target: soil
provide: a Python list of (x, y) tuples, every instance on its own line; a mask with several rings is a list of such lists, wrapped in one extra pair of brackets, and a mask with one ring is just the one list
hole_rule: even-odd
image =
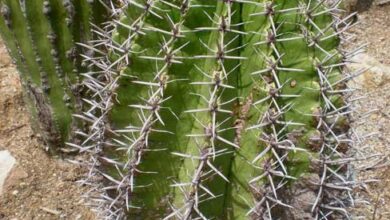
[[(23, 101), (19, 77), (4, 47), (0, 41), (0, 150), (9, 150), (17, 160), (18, 164), (9, 180), (4, 194), (0, 200), (0, 219), (8, 220), (51, 219), (95, 219), (94, 215), (84, 204), (82, 196), (88, 189), (77, 183), (83, 176), (84, 170), (80, 167), (61, 159), (50, 156), (45, 151), (41, 141), (33, 132), (29, 124), (29, 117)], [(390, 144), (390, 80), (386, 79), (378, 84), (368, 82), (370, 77), (376, 77), (368, 74), (363, 80), (357, 79), (353, 84), (360, 89), (355, 93), (356, 97), (362, 95), (367, 96), (364, 100), (357, 102), (355, 107), (362, 113), (377, 109), (363, 121), (357, 121), (354, 126), (357, 133), (364, 135), (374, 133), (376, 134), (362, 141), (358, 146), (361, 155), (376, 153), (381, 155), (375, 168), (367, 171), (358, 173), (357, 180), (377, 180), (377, 182), (368, 182), (358, 189), (359, 198), (367, 201), (368, 203), (357, 203), (356, 216), (361, 216), (361, 219), (385, 220), (390, 218), (390, 169), (387, 163)], [(380, 6), (374, 6), (358, 15), (358, 20), (361, 24), (354, 27), (351, 32), (358, 37), (353, 41), (346, 47), (358, 46), (368, 42), (367, 54), (375, 58), (382, 64), (390, 65), (390, 5)], [(355, 165), (359, 168), (363, 169), (372, 165), (372, 160), (367, 160)]]
[(51, 157), (45, 151), (42, 143), (32, 130), (29, 123), (29, 116), (23, 101), (21, 86), (17, 71), (12, 63), (2, 42), (0, 40), (0, 150), (8, 150), (17, 161), (17, 166), (13, 168), (12, 175), (8, 177), (4, 191), (4, 195), (0, 198), (0, 220), (29, 220), (35, 219), (39, 220), (64, 219), (94, 219), (93, 213), (84, 205), (84, 201), (81, 198), (86, 189), (75, 182), (81, 179), (84, 171), (78, 166), (61, 159)]
[[(357, 203), (356, 216), (360, 216), (360, 219), (385, 220), (390, 219), (390, 176), (389, 157), (390, 153), (389, 149), (390, 145), (390, 38), (390, 4), (379, 6), (374, 4), (369, 10), (358, 14), (358, 23), (350, 32), (356, 35), (356, 39), (346, 46), (350, 49), (367, 43), (366, 56), (356, 65), (365, 66), (368, 62), (370, 67), (374, 66), (382, 68), (383, 72), (373, 69), (366, 71), (363, 75), (356, 78), (352, 83), (354, 87), (358, 88), (353, 97), (366, 97), (355, 104), (357, 112), (361, 115), (356, 117), (368, 116), (361, 120), (357, 120), (354, 126), (354, 130), (362, 137), (369, 135), (357, 145), (359, 151), (358, 156), (363, 157), (377, 153), (378, 157), (356, 162), (356, 169), (362, 169), (357, 176), (357, 180), (370, 182), (363, 185), (358, 192), (359, 197), (363, 203)], [(375, 60), (373, 65), (371, 60)]]

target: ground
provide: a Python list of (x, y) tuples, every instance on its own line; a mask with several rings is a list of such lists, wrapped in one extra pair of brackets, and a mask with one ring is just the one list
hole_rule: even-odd
[(7, 54), (4, 46), (0, 40), (0, 150), (8, 150), (16, 159), (18, 164), (6, 182), (4, 195), (0, 199), (0, 220), (26, 220), (35, 219), (39, 220), (62, 219), (94, 219), (93, 214), (84, 204), (82, 196), (86, 189), (75, 182), (82, 177), (83, 172), (80, 167), (58, 158), (53, 158), (46, 153), (39, 138), (33, 132), (30, 126), (28, 113), (24, 104), (18, 75)]
[[(83, 169), (62, 159), (49, 156), (42, 147), (42, 143), (30, 128), (27, 110), (23, 102), (20, 83), (17, 73), (8, 56), (4, 47), (0, 41), (0, 150), (9, 150), (19, 163), (9, 180), (4, 194), (0, 201), (0, 219), (14, 220), (45, 219), (94, 219), (94, 215), (84, 204), (82, 196), (88, 189), (77, 183), (83, 176)], [(363, 135), (374, 134), (356, 146), (362, 157), (375, 153), (381, 156), (374, 160), (365, 159), (356, 163), (357, 170), (366, 170), (377, 162), (376, 168), (365, 172), (358, 172), (356, 176), (358, 180), (377, 180), (365, 184), (357, 190), (360, 199), (365, 200), (370, 204), (358, 203), (355, 213), (363, 219), (385, 220), (390, 218), (390, 169), (387, 163), (390, 144), (390, 83), (389, 72), (386, 73), (386, 65), (390, 67), (390, 5), (384, 6), (373, 6), (370, 10), (362, 12), (358, 15), (359, 24), (350, 31), (358, 37), (346, 46), (348, 47), (358, 46), (368, 42), (366, 54), (358, 60), (357, 66), (361, 65), (376, 66), (383, 70), (383, 74), (369, 70), (351, 84), (359, 89), (353, 96), (363, 96), (367, 98), (357, 102), (355, 109), (361, 113), (373, 111), (365, 120), (357, 120), (354, 124), (354, 130)]]
[[(379, 157), (359, 161), (355, 164), (357, 169), (363, 169), (357, 175), (357, 179), (361, 181), (367, 180), (373, 182), (365, 184), (358, 192), (368, 205), (360, 205), (355, 214), (363, 216), (359, 219), (386, 220), (390, 219), (390, 170), (389, 163), (390, 131), (390, 22), (390, 3), (383, 6), (374, 6), (369, 10), (358, 14), (358, 24), (352, 29), (351, 33), (355, 34), (357, 38), (348, 45), (349, 48), (367, 44), (366, 52), (355, 61), (359, 62), (351, 66), (356, 67), (367, 67), (371, 69), (355, 79), (352, 85), (358, 89), (353, 96), (358, 97), (366, 97), (356, 103), (356, 110), (367, 117), (362, 120), (358, 120), (354, 125), (356, 132), (362, 136), (369, 135), (361, 144), (357, 145), (360, 157), (363, 158), (367, 156), (377, 154)], [(369, 114), (364, 114), (368, 112), (372, 112)]]

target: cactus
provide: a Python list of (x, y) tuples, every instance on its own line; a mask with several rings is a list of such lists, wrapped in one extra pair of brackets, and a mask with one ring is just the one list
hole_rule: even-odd
[(87, 70), (82, 65), (82, 57), (77, 55), (86, 51), (76, 43), (85, 43), (92, 39), (92, 29), (90, 22), (100, 24), (108, 14), (102, 3), (98, 1), (92, 2), (85, 0), (80, 1), (62, 0), (49, 0), (25, 1), (1, 0), (0, 32), (6, 43), (10, 53), (16, 63), (21, 76), (25, 93), (25, 97), (32, 115), (32, 121), (36, 124), (35, 128), (40, 131), (49, 149), (53, 151), (64, 148), (67, 141), (75, 141), (75, 131), (80, 128), (77, 121), (72, 118), (72, 114), (82, 111), (81, 104), (80, 73)]
[[(70, 116), (65, 119), (51, 119), (61, 128), (57, 131), (64, 137), (71, 133), (83, 138), (82, 144), (72, 141), (69, 145), (90, 153), (92, 159), (86, 163), (90, 168), (86, 182), (93, 186), (91, 203), (102, 217), (121, 219), (340, 219), (350, 217), (349, 207), (353, 202), (352, 190), (354, 186), (349, 164), (353, 158), (350, 149), (352, 143), (349, 130), (350, 114), (347, 82), (352, 74), (343, 73), (343, 68), (350, 55), (338, 49), (344, 31), (350, 26), (349, 17), (342, 19), (335, 17), (340, 2), (330, 5), (318, 0), (128, 0), (108, 3), (111, 20), (95, 27), (93, 37), (74, 34), (75, 39), (92, 39), (87, 43), (79, 44), (84, 48), (83, 61), (88, 67), (80, 76), (68, 71), (70, 87), (58, 86), (56, 74), (47, 83), (58, 92), (47, 96), (51, 103), (53, 115), (65, 109), (61, 96), (78, 83), (78, 77), (82, 77), (85, 93), (75, 95), (68, 91), (71, 102), (83, 101), (83, 111), (72, 112), (87, 125), (88, 131), (69, 131)], [(19, 33), (18, 44), (14, 56), (32, 54), (35, 45), (39, 54), (40, 37), (33, 44), (21, 45), (28, 32)], [(42, 81), (37, 64), (32, 60), (21, 61), (19, 65), (28, 69), (34, 83), (38, 84)], [(87, 25), (88, 16), (79, 14), (76, 29)], [(57, 32), (70, 34), (64, 25), (64, 30), (57, 26)], [(60, 59), (62, 68), (73, 65)], [(8, 8), (17, 8), (8, 1)], [(73, 66), (82, 65), (78, 59)], [(23, 17), (22, 12), (13, 16)], [(4, 35), (9, 36), (8, 28)]]

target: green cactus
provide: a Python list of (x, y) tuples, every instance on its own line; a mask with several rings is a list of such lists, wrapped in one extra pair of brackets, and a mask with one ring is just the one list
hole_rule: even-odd
[[(342, 72), (347, 57), (338, 48), (343, 32), (351, 25), (348, 20), (335, 17), (339, 3), (328, 5), (318, 0), (132, 0), (106, 3), (112, 20), (95, 27), (93, 37), (90, 32), (84, 33), (78, 30), (89, 29), (87, 3), (83, 1), (73, 4), (77, 9), (72, 28), (67, 27), (64, 17), (59, 16), (64, 9), (53, 0), (50, 4), (56, 12), (43, 19), (42, 2), (25, 4), (27, 18), (33, 15), (39, 22), (30, 25), (34, 43), (29, 41), (27, 28), (13, 28), (13, 32), (6, 28), (3, 33), (15, 58), (35, 56), (34, 51), (49, 60), (39, 65), (33, 60), (16, 60), (21, 68), (22, 75), (37, 85), (42, 84), (41, 67), (47, 74), (47, 83), (51, 88), (47, 97), (51, 104), (52, 119), (58, 126), (63, 141), (75, 134), (83, 138), (82, 143), (68, 143), (74, 147), (91, 153), (91, 160), (87, 163), (91, 168), (86, 181), (96, 189), (91, 195), (95, 200), (91, 202), (101, 216), (106, 218), (129, 219), (339, 219), (351, 216), (347, 208), (353, 203), (352, 189), (354, 185), (349, 171), (350, 149), (348, 89), (346, 83), (350, 77)], [(57, 62), (49, 62), (51, 58), (45, 36), (49, 28), (60, 34), (62, 43), (58, 45), (59, 57)], [(89, 40), (81, 45), (85, 48), (82, 62), (78, 59), (73, 63), (64, 57), (73, 42)], [(71, 129), (71, 112), (88, 124), (88, 131), (75, 131)], [(83, 112), (69, 110), (61, 99), (67, 93), (73, 106), (77, 107), (83, 98)], [(79, 81), (78, 71), (83, 71), (82, 77), (86, 93), (73, 95), (72, 89)], [(14, 23), (23, 17), (23, 12), (9, 0), (6, 5), (11, 9)], [(57, 63), (62, 69), (71, 86), (60, 86), (63, 79), (53, 69)], [(83, 70), (81, 63), (85, 63), (89, 68)], [(15, 42), (11, 38), (12, 32), (16, 37)]]
[(32, 113), (32, 120), (43, 135), (48, 147), (52, 150), (64, 149), (66, 141), (75, 141), (75, 132), (78, 126), (76, 121), (72, 117), (72, 113), (81, 112), (80, 73), (87, 70), (81, 63), (82, 57), (77, 54), (84, 53), (83, 47), (75, 44), (91, 41), (92, 37), (90, 22), (101, 23), (108, 14), (102, 3), (98, 1), (90, 3), (86, 0), (77, 1), (65, 0), (48, 0), (26, 1), (0, 0), (1, 11), (0, 24), (0, 31), (19, 70), (22, 79), (25, 92), (25, 98)]

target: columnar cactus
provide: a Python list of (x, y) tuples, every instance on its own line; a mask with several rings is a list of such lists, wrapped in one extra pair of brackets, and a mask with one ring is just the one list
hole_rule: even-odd
[(74, 140), (74, 134), (77, 128), (77, 122), (72, 119), (72, 114), (81, 111), (81, 105), (80, 72), (86, 71), (81, 62), (82, 58), (79, 54), (83, 52), (81, 46), (77, 46), (76, 43), (84, 43), (90, 40), (92, 35), (90, 22), (101, 23), (108, 14), (102, 2), (82, 0), (73, 1), (69, 0), (40, 0), (28, 1), (0, 0), (0, 8), (2, 16), (0, 16), (0, 32), (8, 47), (9, 51), (18, 67), (26, 93), (26, 100), (32, 113), (32, 118), (43, 135), (48, 147), (54, 150), (64, 147), (66, 141)]
[[(70, 91), (81, 77), (67, 70), (70, 87), (61, 86), (57, 76), (49, 77), (50, 92), (48, 96), (52, 112), (64, 112), (63, 120), (57, 119), (61, 136), (67, 136), (71, 111), (66, 108), (61, 96), (69, 94), (70, 102), (78, 102), (77, 97), (82, 97), (84, 104), (83, 112), (76, 112), (74, 116), (88, 123), (88, 131), (76, 132), (84, 141), (80, 143), (70, 142), (69, 145), (91, 153), (90, 170), (87, 181), (96, 189), (91, 195), (96, 209), (102, 217), (122, 219), (338, 219), (350, 217), (348, 208), (353, 201), (352, 191), (353, 183), (349, 170), (351, 140), (349, 136), (349, 103), (346, 94), (350, 91), (345, 84), (351, 76), (342, 72), (348, 56), (338, 49), (342, 34), (350, 25), (348, 18), (341, 20), (334, 16), (338, 11), (338, 4), (328, 5), (318, 0), (128, 0), (107, 3), (112, 20), (94, 28), (96, 35), (87, 43), (79, 44), (85, 48), (83, 58), (88, 67), (82, 76), (86, 93), (75, 95)], [(44, 38), (38, 37), (33, 44), (16, 46), (24, 53), (33, 55), (34, 46), (48, 54)], [(38, 64), (19, 61), (22, 68), (27, 66), (36, 85), (42, 81)], [(75, 29), (87, 24), (88, 16), (81, 14)], [(58, 22), (59, 33), (70, 34), (64, 22)], [(73, 65), (69, 61), (60, 59), (60, 69)], [(41, 7), (30, 6), (40, 17), (44, 16)], [(29, 34), (25, 29), (17, 43)], [(74, 33), (77, 39), (90, 39), (90, 33), (86, 38)], [(39, 29), (42, 25), (33, 24), (30, 29)], [(49, 64), (42, 62), (42, 68), (50, 68)], [(13, 16), (23, 17), (21, 10)], [(81, 7), (85, 4), (72, 4)], [(9, 36), (8, 28), (4, 35)]]

